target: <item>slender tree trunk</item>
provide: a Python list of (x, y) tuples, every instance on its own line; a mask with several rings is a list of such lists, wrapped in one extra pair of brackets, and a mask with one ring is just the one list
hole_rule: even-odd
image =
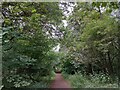
[(107, 71), (108, 73), (107, 66), (106, 54), (102, 54), (101, 58), (102, 57), (103, 57), (102, 62), (103, 60), (103, 71), (106, 75)]
[(91, 63), (88, 63), (87, 68), (87, 75), (92, 74), (93, 74), (92, 65)]
[[(120, 88), (120, 36), (118, 38), (118, 48), (119, 46), (118, 53), (118, 80), (119, 82), (118, 83)], [(119, 29), (120, 27), (120, 20), (119, 22)], [(120, 35), (120, 31), (119, 30), (119, 35)]]
[(114, 74), (113, 71), (112, 60), (111, 62), (110, 52), (108, 50), (107, 55), (108, 60), (107, 58), (108, 62), (107, 67), (109, 75), (113, 75)]
[[(118, 55), (118, 84), (120, 88), (120, 42), (119, 42), (119, 46)], [(118, 41), (120, 41), (120, 36), (118, 40)], [(120, 23), (119, 22), (119, 24), (120, 24)]]
[(99, 54), (101, 65), (101, 70), (105, 75), (107, 71), (106, 68), (106, 57), (104, 53), (100, 52)]

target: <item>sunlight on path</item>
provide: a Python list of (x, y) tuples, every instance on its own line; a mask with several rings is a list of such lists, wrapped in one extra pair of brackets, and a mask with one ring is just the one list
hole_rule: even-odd
[(56, 75), (55, 79), (51, 84), (50, 88), (69, 88), (69, 89), (70, 90), (71, 90), (70, 87), (71, 88), (69, 84), (66, 80), (65, 80), (61, 74), (62, 73), (56, 73)]

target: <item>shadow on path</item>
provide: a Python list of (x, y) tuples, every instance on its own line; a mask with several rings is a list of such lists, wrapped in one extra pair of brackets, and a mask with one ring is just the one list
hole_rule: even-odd
[[(51, 83), (50, 88), (69, 88), (69, 90), (72, 90), (70, 89), (71, 88), (69, 83), (63, 78), (63, 76), (61, 75), (61, 73), (56, 73), (55, 80)], [(68, 90), (68, 89), (67, 89)]]

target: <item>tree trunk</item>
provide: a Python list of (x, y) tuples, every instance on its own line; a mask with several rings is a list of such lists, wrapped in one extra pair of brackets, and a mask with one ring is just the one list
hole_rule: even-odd
[(108, 61), (107, 68), (109, 75), (113, 75), (114, 74), (113, 71), (112, 60), (111, 62), (110, 52), (108, 50), (107, 55), (107, 59)]
[(87, 68), (87, 75), (92, 74), (93, 74), (92, 65), (91, 63), (88, 63)]

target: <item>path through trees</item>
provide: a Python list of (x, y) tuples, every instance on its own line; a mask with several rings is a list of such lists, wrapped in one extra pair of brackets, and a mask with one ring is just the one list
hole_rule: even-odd
[(51, 83), (50, 88), (70, 88), (70, 87), (69, 83), (65, 80), (64, 79), (61, 74), (62, 73), (57, 73), (54, 81)]

